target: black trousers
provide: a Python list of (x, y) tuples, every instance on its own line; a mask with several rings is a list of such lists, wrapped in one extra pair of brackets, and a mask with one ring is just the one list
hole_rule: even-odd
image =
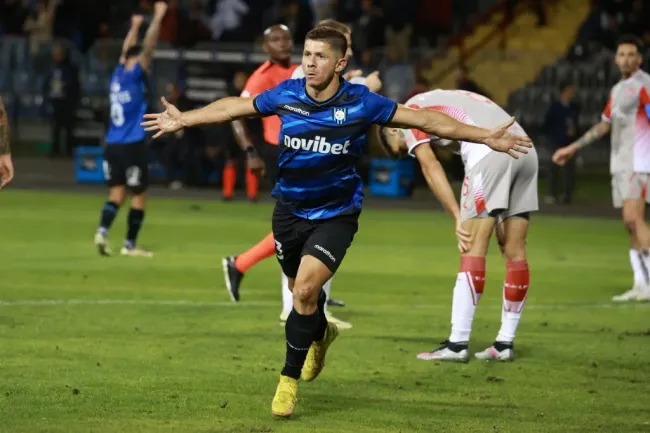
[(75, 122), (74, 116), (67, 113), (54, 113), (51, 123), (52, 141), (51, 156), (59, 156), (63, 150), (66, 156), (71, 157), (76, 146), (74, 135), (74, 128)]
[(564, 178), (564, 203), (569, 204), (572, 200), (575, 182), (575, 158), (573, 158), (567, 162), (565, 166), (561, 167), (551, 163), (549, 177), (549, 195), (554, 197), (557, 199), (559, 197), (560, 177), (563, 172)]

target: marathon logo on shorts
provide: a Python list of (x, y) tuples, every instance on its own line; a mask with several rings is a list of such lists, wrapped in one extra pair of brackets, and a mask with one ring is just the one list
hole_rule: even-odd
[(334, 262), (336, 263), (336, 260), (334, 256), (327, 250), (321, 246), (319, 245), (315, 245), (314, 248), (320, 251), (324, 254)]
[(323, 137), (317, 136), (313, 139), (297, 138), (284, 135), (284, 145), (288, 148), (296, 150), (304, 150), (316, 152), (324, 154), (331, 154), (336, 155), (349, 153), (349, 147), (351, 144), (350, 140), (346, 140), (344, 144), (336, 143), (330, 143)]

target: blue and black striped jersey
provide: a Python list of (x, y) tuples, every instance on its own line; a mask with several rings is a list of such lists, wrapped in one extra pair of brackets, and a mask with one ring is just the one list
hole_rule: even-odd
[(280, 202), (290, 208), (295, 215), (312, 220), (330, 218), (342, 214), (360, 212), (362, 205), (363, 195), (361, 179), (356, 170), (357, 162), (362, 155), (367, 139), (368, 128), (373, 124), (386, 125), (391, 121), (397, 108), (397, 104), (380, 95), (370, 92), (367, 87), (342, 81), (337, 93), (327, 101), (319, 102), (310, 97), (305, 91), (305, 78), (285, 81), (273, 88), (263, 92), (255, 98), (254, 104), (259, 113), (265, 116), (276, 114), (280, 117), (282, 125), (279, 140), (278, 176), (272, 194)]

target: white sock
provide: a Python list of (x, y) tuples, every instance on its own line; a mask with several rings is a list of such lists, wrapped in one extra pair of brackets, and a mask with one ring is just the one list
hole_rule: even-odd
[(289, 287), (288, 278), (282, 272), (282, 292), (283, 308), (283, 312), (290, 313), (293, 308), (293, 295)]
[[(448, 341), (455, 343), (463, 343), (468, 342), (470, 337), (472, 324), (477, 305), (481, 295), (481, 293), (476, 292), (475, 281), (469, 272), (459, 272), (453, 292), (452, 312), (451, 323), (451, 334)], [(482, 292), (482, 286), (479, 291)]]
[(646, 274), (648, 267), (650, 264), (650, 257), (644, 255), (640, 250), (630, 249), (630, 262), (633, 270), (634, 278), (634, 282), (636, 287), (642, 290), (648, 290), (648, 283)]
[[(329, 300), (331, 296), (330, 297), (331, 291), (331, 286), (333, 277), (332, 276), (323, 286), (323, 290), (324, 290), (326, 295), (326, 299)], [(328, 306), (326, 301), (324, 308), (324, 311), (327, 315), (328, 311)]]

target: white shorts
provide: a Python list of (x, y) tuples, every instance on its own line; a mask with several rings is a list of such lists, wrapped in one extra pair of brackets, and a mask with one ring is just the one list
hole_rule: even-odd
[(615, 208), (622, 208), (624, 200), (634, 200), (643, 199), (646, 203), (650, 203), (650, 195), (647, 194), (650, 184), (650, 174), (646, 173), (630, 172), (622, 172), (612, 174), (612, 194), (613, 204)]
[(538, 210), (538, 159), (535, 149), (531, 148), (527, 155), (520, 155), (519, 159), (515, 159), (504, 153), (492, 152), (479, 161), (476, 165), (466, 172), (461, 193), (461, 217), (462, 221), (481, 216), (498, 214), (498, 218), (506, 218), (517, 215)]

